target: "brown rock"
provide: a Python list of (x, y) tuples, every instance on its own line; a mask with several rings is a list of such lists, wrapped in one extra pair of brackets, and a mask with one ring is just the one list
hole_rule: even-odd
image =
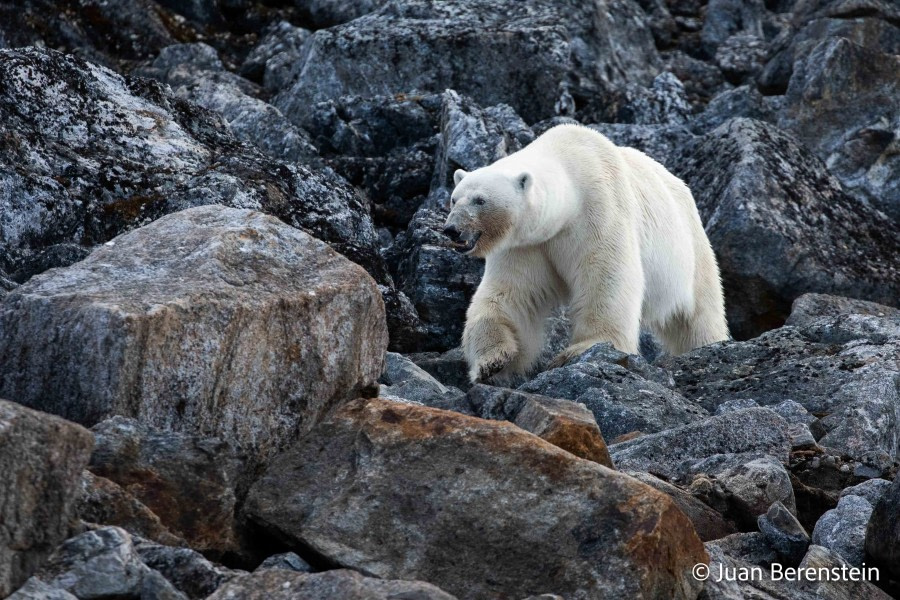
[(670, 498), (628, 476), (570, 454), (506, 422), (488, 421), (427, 407), (376, 399), (353, 401), (272, 462), (265, 475), (252, 486), (246, 505), (247, 517), (288, 545), (313, 551), (338, 566), (357, 569), (378, 577), (426, 580), (462, 598), (515, 597), (551, 592), (576, 600), (599, 597), (639, 597), (694, 598), (700, 590), (689, 569), (707, 557), (691, 523)]
[(530, 394), (514, 422), (519, 427), (579, 457), (596, 462), (610, 468), (614, 468), (609, 452), (593, 414), (583, 405), (571, 401), (547, 398)]
[(66, 536), (78, 493), (79, 478), (88, 461), (93, 443), (91, 433), (81, 427), (53, 416), (31, 410), (14, 403), (0, 400), (0, 524), (0, 597), (5, 597), (25, 582), (41, 563)]

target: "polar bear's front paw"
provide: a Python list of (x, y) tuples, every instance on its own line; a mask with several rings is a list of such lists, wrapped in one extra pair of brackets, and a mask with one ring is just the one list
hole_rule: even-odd
[(475, 383), (483, 383), (502, 371), (509, 365), (513, 358), (512, 354), (501, 350), (492, 353), (479, 359), (473, 367), (471, 375)]

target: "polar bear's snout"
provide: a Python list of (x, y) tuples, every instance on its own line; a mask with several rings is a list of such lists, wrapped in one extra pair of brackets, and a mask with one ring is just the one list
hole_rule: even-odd
[(458, 218), (460, 217), (452, 211), (446, 222), (442, 233), (452, 241), (454, 250), (461, 253), (467, 253), (472, 251), (475, 247), (483, 232), (471, 226), (471, 219)]

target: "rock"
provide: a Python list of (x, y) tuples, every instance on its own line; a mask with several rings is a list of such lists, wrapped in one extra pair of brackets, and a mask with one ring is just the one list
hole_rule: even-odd
[[(275, 159), (291, 163), (314, 163), (318, 157), (318, 151), (312, 144), (307, 133), (286, 119), (280, 111), (258, 97), (260, 93), (253, 84), (232, 73), (225, 71), (214, 50), (204, 43), (171, 46), (164, 49), (150, 67), (136, 71), (141, 75), (152, 77), (170, 85), (175, 95), (221, 115), (237, 138), (255, 145), (267, 155)], [(210, 52), (215, 57), (215, 61), (205, 59)]]
[(295, 553), (289, 552), (271, 556), (264, 560), (259, 566), (257, 570), (262, 569), (280, 569), (303, 573), (310, 573), (314, 570), (308, 563)]
[(866, 528), (865, 541), (865, 552), (872, 558), (875, 563), (884, 568), (895, 577), (900, 577), (900, 571), (898, 559), (900, 555), (900, 521), (896, 518), (900, 510), (900, 478), (895, 478), (889, 489), (883, 493), (876, 503)]
[(428, 373), (419, 367), (408, 358), (400, 354), (388, 352), (385, 357), (385, 369), (380, 379), (379, 396), (403, 399), (427, 406), (460, 412), (464, 414), (473, 414), (464, 392), (443, 385)]
[(900, 309), (867, 301), (824, 294), (815, 294), (811, 293), (800, 296), (793, 302), (790, 314), (784, 324), (802, 327), (810, 325), (818, 319), (848, 314), (870, 315), (881, 317), (900, 317)]
[(630, 471), (626, 474), (670, 496), (676, 504), (692, 522), (699, 538), (704, 542), (721, 538), (736, 532), (734, 525), (726, 520), (721, 514), (688, 492), (681, 488), (647, 473), (636, 471)]
[(825, 513), (816, 524), (812, 534), (812, 544), (828, 548), (840, 555), (845, 561), (854, 566), (861, 567), (865, 558), (865, 548), (866, 528), (873, 511), (872, 505), (862, 496), (848, 495), (840, 498), (837, 507)]
[(0, 471), (6, 479), (6, 484), (0, 486), (0, 564), (0, 596), (5, 597), (25, 582), (68, 533), (69, 521), (75, 511), (81, 474), (88, 461), (93, 443), (91, 434), (81, 427), (53, 416), (27, 409), (15, 403), (0, 400)]
[[(685, 125), (690, 118), (691, 107), (686, 97), (684, 84), (670, 72), (665, 72), (656, 76), (649, 87), (640, 86), (635, 84), (626, 87), (611, 99), (604, 99), (603, 115), (596, 120), (615, 123), (630, 123), (644, 125)], [(583, 115), (581, 120), (586, 120)]]
[(680, 50), (676, 50), (662, 54), (667, 70), (672, 72), (684, 85), (688, 100), (696, 107), (703, 107), (710, 99), (727, 86), (721, 71), (715, 64), (701, 60)]
[(746, 533), (736, 533), (707, 543), (706, 547), (712, 560), (714, 554), (713, 549), (715, 548), (729, 557), (757, 566), (768, 566), (779, 561), (779, 557), (764, 534), (757, 532), (748, 532)]
[(786, 430), (787, 424), (782, 418), (770, 410), (762, 408), (751, 408), (710, 417), (701, 421), (642, 436), (632, 440), (612, 445), (610, 451), (613, 460), (619, 469), (645, 471), (672, 481), (695, 473), (695, 466), (712, 457), (739, 454), (749, 461), (755, 458), (770, 456), (787, 463), (790, 448)]
[(738, 85), (753, 77), (762, 69), (767, 51), (767, 43), (758, 35), (746, 33), (740, 33), (731, 36), (718, 46), (715, 55), (715, 62), (729, 82)]
[(891, 486), (891, 481), (883, 479), (870, 479), (853, 486), (848, 487), (842, 490), (840, 494), (841, 497), (849, 495), (860, 496), (870, 503), (873, 507), (877, 505), (881, 498), (886, 495)]
[[(92, 247), (163, 215), (189, 207), (213, 203), (262, 210), (331, 244), (335, 249), (369, 270), (381, 283), (390, 284), (377, 248), (377, 237), (361, 196), (336, 174), (275, 161), (251, 147), (240, 143), (216, 115), (177, 98), (159, 83), (139, 78), (126, 78), (75, 57), (36, 48), (0, 51), (0, 80), (8, 83), (0, 97), (0, 130), (7, 141), (0, 150), (0, 212), (5, 216), (0, 226), (0, 269), (13, 273), (52, 246), (63, 243)], [(55, 87), (45, 86), (44, 81), (58, 81)]]
[(680, 125), (638, 125), (614, 123), (591, 124), (589, 127), (603, 134), (618, 146), (632, 147), (641, 151), (670, 169), (675, 169), (675, 163), (683, 148), (692, 141), (694, 136), (686, 126)]
[[(861, 204), (871, 204), (896, 221), (900, 217), (900, 157), (896, 151), (897, 140), (900, 135), (900, 82), (895, 75), (900, 68), (900, 56), (865, 48), (843, 38), (830, 38), (819, 43), (805, 59), (796, 61), (778, 121), (781, 126), (793, 132), (827, 164), (829, 169)], [(864, 295), (846, 294), (851, 296), (888, 303), (887, 297), (881, 299)], [(849, 113), (845, 109), (850, 103), (857, 108)]]
[[(162, 598), (177, 600), (185, 598), (162, 579), (155, 577), (152, 570), (142, 563), (134, 549), (130, 535), (122, 529), (115, 527), (105, 527), (92, 531), (87, 531), (68, 540), (59, 547), (42, 570), (39, 576), (51, 586), (66, 590), (79, 598)], [(152, 595), (143, 593), (147, 588), (154, 591)]]
[(809, 291), (842, 294), (884, 303), (900, 297), (900, 277), (897, 265), (887, 258), (900, 251), (900, 234), (885, 216), (846, 195), (817, 159), (774, 126), (749, 119), (733, 119), (699, 139), (695, 147), (684, 155), (678, 172), (692, 190), (717, 258), (723, 280), (729, 325), (733, 336), (743, 340), (784, 323), (792, 299)]
[(713, 457), (709, 460), (696, 463), (692, 467), (693, 471), (713, 475), (717, 484), (721, 486), (724, 492), (725, 503), (721, 511), (732, 516), (738, 522), (756, 523), (758, 516), (765, 514), (772, 503), (779, 502), (785, 505), (790, 512), (796, 513), (795, 498), (789, 474), (782, 462), (771, 456), (764, 456), (747, 461), (743, 455), (735, 458)]
[[(347, 95), (373, 96), (413, 91), (437, 93), (449, 88), (470, 96), (482, 106), (513, 101), (513, 108), (529, 122), (552, 116), (559, 97), (567, 93), (569, 80), (574, 81), (576, 97), (587, 97), (599, 89), (630, 81), (646, 82), (654, 75), (658, 60), (650, 32), (641, 18), (640, 7), (630, 2), (602, 2), (588, 5), (542, 0), (527, 6), (509, 0), (435, 3), (419, 0), (404, 0), (387, 4), (379, 10), (339, 26), (315, 32), (304, 51), (304, 62), (298, 68), (295, 81), (275, 98), (274, 104), (296, 122), (316, 102)], [(516, 77), (497, 77), (498, 72), (516, 72)], [(485, 63), (484, 56), (492, 56), (495, 60)]]
[(583, 405), (578, 403), (528, 394), (520, 409), (514, 419), (514, 423), (519, 427), (580, 458), (593, 461), (610, 468), (614, 468), (605, 442), (592, 413)]
[(635, 430), (650, 433), (687, 424), (702, 418), (708, 414), (705, 410), (660, 383), (648, 380), (620, 365), (604, 362), (581, 362), (542, 373), (518, 388), (523, 391), (556, 398), (562, 398), (582, 403), (593, 413), (605, 438), (612, 439)]
[(246, 573), (245, 572), (226, 568), (212, 563), (199, 553), (188, 548), (177, 548), (137, 539), (133, 545), (141, 561), (148, 567), (161, 575), (182, 593), (193, 600), (204, 599), (224, 584)]
[(784, 561), (791, 566), (799, 564), (806, 552), (810, 542), (810, 536), (789, 509), (780, 502), (774, 502), (766, 513), (758, 517), (758, 525), (760, 530), (770, 544)]
[[(878, 581), (878, 576), (873, 577), (872, 571), (866, 570), (864, 579), (856, 581), (851, 577), (845, 577), (838, 581), (814, 581), (811, 586), (817, 598), (827, 597), (839, 600), (886, 600), (891, 597), (870, 581)], [(844, 572), (851, 567), (841, 556), (825, 547), (815, 545), (811, 545), (800, 566), (801, 569), (806, 568), (831, 570), (836, 569), (840, 572)]]
[(707, 6), (701, 37), (704, 49), (708, 54), (713, 55), (718, 47), (734, 35), (740, 33), (754, 34), (762, 37), (762, 20), (765, 7), (762, 0), (752, 0), (748, 2), (737, 0), (710, 0)]
[(724, 90), (714, 96), (706, 106), (702, 113), (693, 119), (691, 123), (692, 130), (698, 134), (706, 134), (735, 117), (741, 117), (770, 122), (775, 120), (775, 113), (773, 107), (759, 91), (749, 85), (743, 85), (738, 87)]
[(229, 600), (233, 599), (260, 600), (293, 600), (297, 599), (336, 600), (391, 600), (399, 598), (408, 598), (418, 600), (455, 600), (453, 596), (428, 583), (417, 581), (387, 580), (364, 576), (352, 570), (340, 569), (315, 574), (299, 573), (277, 569), (267, 569), (235, 580), (227, 584), (209, 598), (209, 600)]
[(235, 519), (237, 489), (247, 478), (247, 461), (239, 447), (225, 439), (156, 430), (139, 421), (122, 417), (113, 417), (93, 426), (96, 444), (89, 466), (92, 472), (113, 481), (152, 510), (169, 530), (186, 540), (190, 547), (214, 556), (238, 552), (240, 546)]
[(817, 448), (816, 439), (808, 425), (801, 423), (790, 423), (788, 426), (788, 434), (791, 440), (792, 450), (808, 450)]
[[(690, 523), (668, 497), (626, 476), (566, 452), (508, 423), (481, 420), (445, 411), (381, 400), (360, 401), (347, 406), (287, 453), (281, 454), (251, 490), (246, 505), (248, 518), (291, 546), (308, 548), (343, 568), (364, 568), (367, 573), (386, 578), (425, 579), (462, 598), (493, 596), (525, 597), (533, 589), (551, 589), (567, 597), (584, 598), (601, 593), (627, 597), (637, 593), (667, 597), (694, 597), (699, 589), (687, 570), (705, 557)], [(483, 549), (476, 554), (464, 550), (474, 546)]]
[(732, 399), (724, 402), (716, 407), (714, 414), (717, 415), (721, 415), (727, 413), (746, 409), (759, 407), (759, 405), (754, 399)]
[(900, 329), (896, 318), (855, 315), (844, 315), (816, 321), (804, 328), (785, 327), (745, 342), (729, 342), (696, 350), (686, 355), (661, 360), (659, 366), (672, 372), (678, 391), (710, 411), (714, 411), (718, 403), (737, 398), (751, 397), (764, 406), (776, 405), (787, 400), (801, 401), (806, 411), (822, 417), (811, 425), (818, 430), (816, 437), (819, 445), (835, 449), (837, 453), (873, 467), (878, 475), (890, 466), (897, 454), (900, 435), (896, 381), (898, 368), (895, 358), (900, 340)]
[(75, 513), (80, 519), (89, 523), (118, 526), (133, 534), (140, 535), (163, 544), (182, 546), (188, 544), (185, 540), (171, 532), (149, 508), (113, 481), (93, 474), (89, 471), (84, 471), (81, 480), (81, 491)]
[(418, 353), (409, 356), (415, 363), (445, 385), (455, 387), (464, 391), (468, 390), (472, 385), (468, 375), (468, 367), (461, 348), (457, 347), (443, 353), (433, 352)]
[(50, 586), (36, 577), (30, 577), (24, 585), (11, 595), (7, 597), (7, 600), (79, 600), (74, 596), (65, 590)]
[(302, 12), (315, 28), (326, 28), (348, 22), (374, 11), (384, 4), (386, 0), (304, 0), (300, 5)]
[(182, 211), (117, 238), (77, 265), (38, 276), (6, 297), (0, 308), (0, 392), (90, 426), (114, 414), (134, 417), (149, 426), (224, 438), (241, 445), (253, 464), (306, 431), (332, 407), (371, 390), (380, 372), (387, 340), (382, 301), (374, 283), (363, 270), (330, 250), (325, 244), (258, 212), (211, 206)]
[(272, 92), (283, 88), (289, 83), (295, 67), (301, 60), (302, 47), (313, 33), (307, 29), (297, 27), (286, 21), (279, 21), (271, 24), (259, 42), (246, 57), (240, 69), (241, 75), (262, 85), (267, 91)]

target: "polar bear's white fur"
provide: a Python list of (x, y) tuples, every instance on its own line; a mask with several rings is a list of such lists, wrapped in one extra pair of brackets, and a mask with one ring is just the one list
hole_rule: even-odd
[(571, 345), (553, 361), (558, 366), (598, 342), (608, 341), (623, 352), (637, 353), (641, 324), (655, 332), (672, 355), (728, 338), (722, 290), (716, 261), (689, 189), (661, 165), (635, 149), (619, 147), (592, 129), (576, 125), (562, 125), (552, 128), (522, 150), (474, 172), (457, 171), (445, 233), (456, 241), (457, 250), (486, 258), (485, 273), (468, 309), (462, 344), (473, 382), (494, 376), (503, 382), (528, 372), (542, 348), (544, 322), (554, 307), (566, 303), (573, 326)]

